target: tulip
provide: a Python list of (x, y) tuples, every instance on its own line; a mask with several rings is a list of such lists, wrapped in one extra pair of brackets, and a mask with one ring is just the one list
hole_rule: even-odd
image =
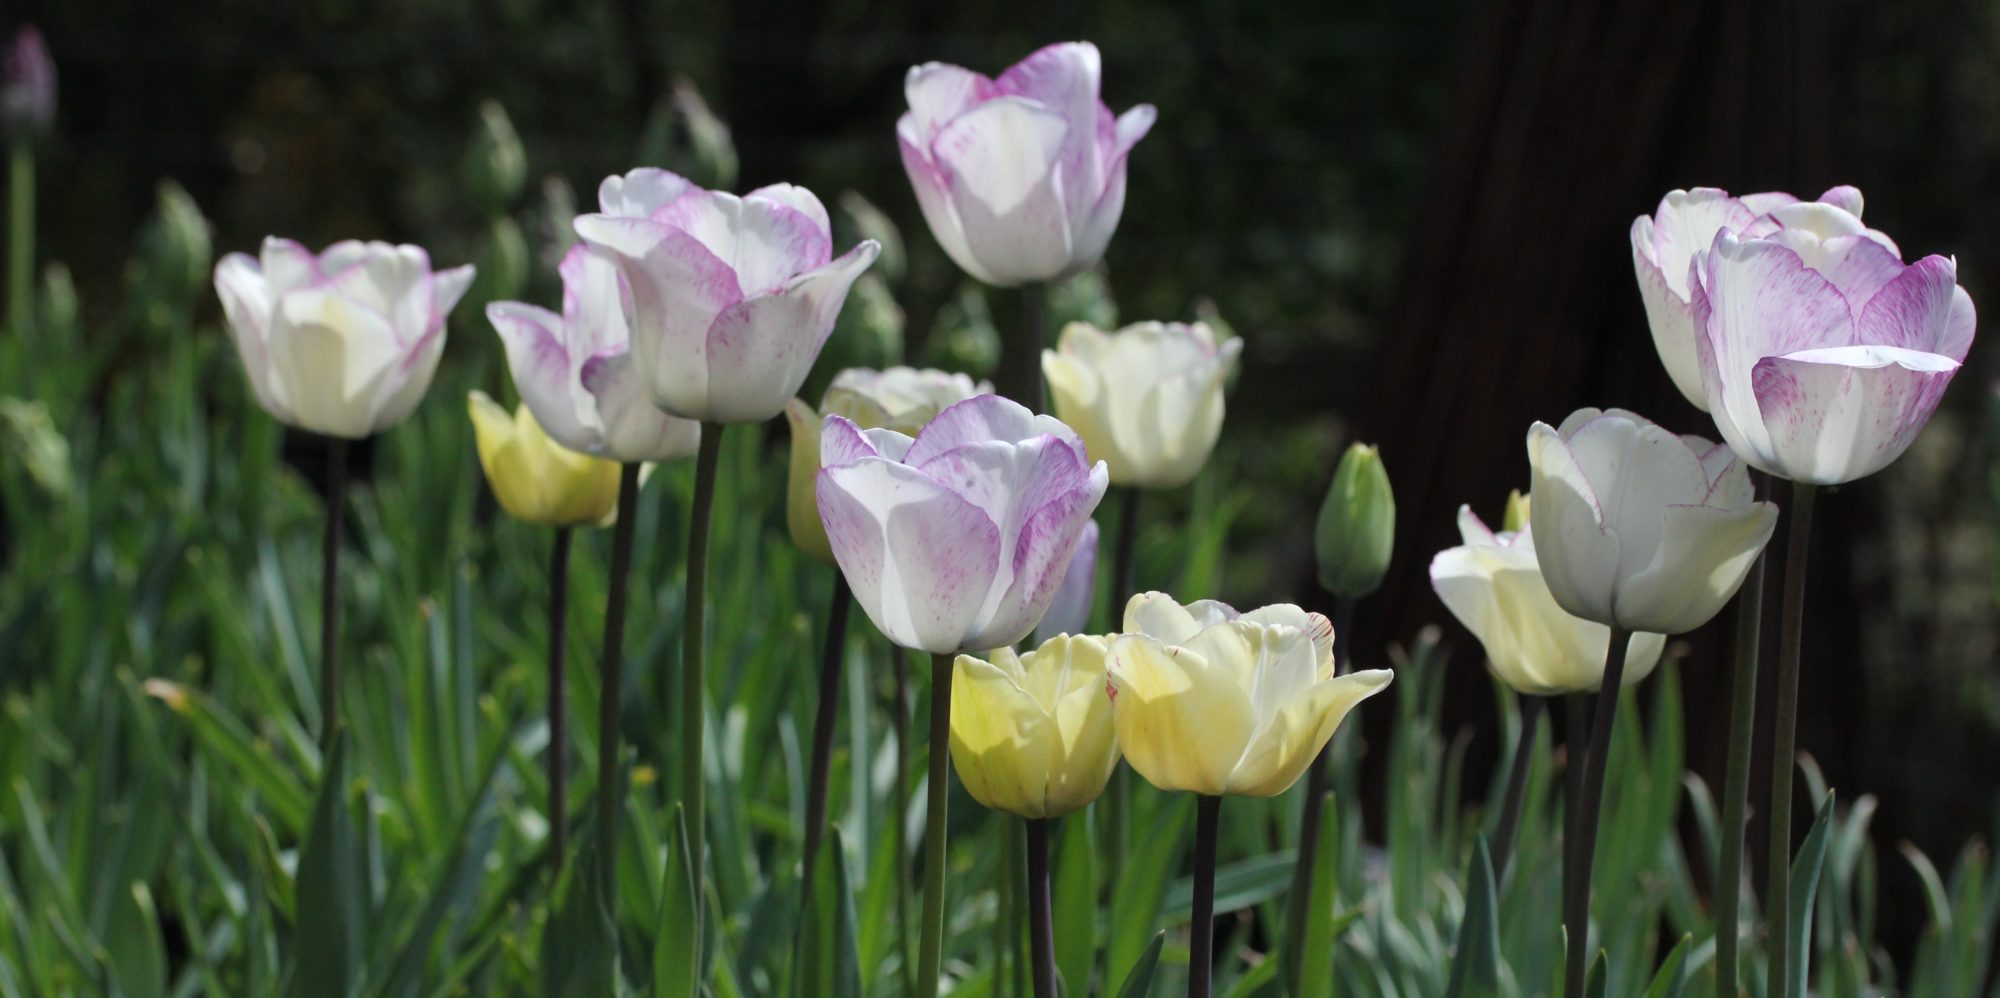
[[(1481, 642), (1495, 675), (1517, 692), (1538, 697), (1598, 689), (1601, 684), (1610, 634), (1608, 626), (1568, 614), (1558, 605), (1542, 575), (1532, 535), (1526, 530), (1494, 532), (1466, 505), (1457, 514), (1463, 545), (1440, 552), (1430, 564), (1431, 585), (1449, 610)], [(1630, 638), (1624, 685), (1634, 684), (1650, 673), (1664, 650), (1664, 635), (1634, 632)]]
[(1050, 639), (1034, 650), (1017, 655), (1011, 648), (1001, 648), (983, 658), (962, 654), (956, 657), (950, 720), (950, 752), (966, 790), (985, 807), (1032, 819), (1058, 817), (1079, 810), (1099, 797), (1120, 759), (1112, 721), (1112, 704), (1104, 692), (1108, 640), (1103, 637), (1062, 635)]
[(487, 315), (502, 340), (517, 389), (527, 407), (553, 440), (568, 449), (622, 463), (661, 462), (693, 455), (699, 442), (699, 423), (661, 412), (631, 361), (629, 328), (621, 302), (630, 296), (622, 276), (609, 255), (578, 244), (565, 255), (558, 269), (564, 284), (562, 315), (520, 302), (496, 302), (487, 306)]
[(1092, 455), (1107, 462), (1113, 484), (1150, 489), (1176, 488), (1192, 481), (1205, 463), (1219, 435), (1224, 413), (1223, 387), (1242, 349), (1240, 338), (1219, 341), (1208, 324), (1142, 322), (1108, 333), (1083, 323), (1072, 323), (1063, 329), (1057, 349), (1041, 354), (1057, 416), (1076, 428)]
[(1763, 235), (1723, 232), (1690, 265), (1690, 298), (1704, 393), (1723, 439), (1754, 467), (1801, 484), (1839, 484), (1870, 475), (1899, 457), (1926, 424), (1973, 341), (1977, 317), (1970, 296), (1956, 283), (1956, 261), (1936, 254), (1906, 266), (1893, 242), (1835, 204), (1795, 204), (1772, 211), (1777, 229)]
[(529, 523), (557, 527), (607, 522), (614, 513), (619, 489), (619, 463), (572, 451), (550, 438), (524, 403), (511, 416), (483, 392), (474, 390), (467, 397), (481, 464), (498, 503), (512, 516)]
[(1735, 592), (1774, 530), (1777, 512), (1773, 503), (1755, 501), (1747, 470), (1729, 447), (1692, 436), (1677, 436), (1631, 412), (1585, 408), (1571, 415), (1559, 429), (1537, 422), (1526, 440), (1533, 476), (1530, 528), (1544, 579), (1557, 604), (1572, 615), (1629, 631), (1674, 634), (1690, 631), (1709, 620)]
[(913, 438), (889, 428), (864, 430), (845, 416), (826, 417), (816, 500), (834, 557), (872, 623), (895, 644), (939, 654), (1010, 646), (1030, 633), (1052, 603), (1088, 520), (1108, 485), (1104, 463), (1088, 464), (1082, 441), (1065, 424), (998, 396), (982, 395), (947, 407)]
[(342, 439), (361, 439), (401, 422), (414, 410), (432, 379), (444, 345), (446, 317), (475, 276), (471, 265), (433, 273), (427, 253), (419, 246), (353, 241), (338, 242), (317, 257), (295, 241), (267, 237), (258, 260), (241, 253), (228, 254), (217, 264), (214, 277), (232, 338), (258, 403), (285, 425)]
[(1100, 532), (1095, 518), (1086, 523), (1081, 537), (1053, 601), (1034, 632), (1034, 640), (1039, 644), (1062, 634), (1081, 634), (1087, 626), (1095, 600), (1096, 565)]
[[(1765, 234), (1779, 226), (1769, 213), (1797, 202), (1794, 196), (1778, 191), (1736, 197), (1716, 188), (1697, 188), (1691, 191), (1673, 190), (1661, 199), (1654, 215), (1635, 218), (1630, 231), (1634, 267), (1656, 349), (1674, 384), (1691, 403), (1704, 411), (1709, 411), (1696, 347), (1697, 329), (1691, 314), (1689, 264), (1693, 256), (1708, 249), (1720, 230)], [(1840, 206), (1858, 218), (1862, 210), (1862, 193), (1850, 186), (1838, 186), (1820, 195), (1819, 202)]]
[(54, 62), (40, 32), (32, 26), (22, 26), (0, 51), (0, 121), (11, 143), (20, 144), (30, 137), (47, 132), (52, 125), (56, 110), (57, 90), (57, 74)]
[(1376, 447), (1355, 442), (1343, 456), (1319, 512), (1315, 532), (1315, 550), (1319, 579), (1323, 586), (1338, 597), (1358, 598), (1375, 592), (1388, 569), (1393, 550), (1395, 507), (1393, 491)]
[(827, 211), (809, 190), (787, 184), (768, 185), (743, 197), (702, 189), (664, 170), (641, 169), (606, 179), (600, 187), (600, 213), (580, 216), (573, 222), (579, 237), (610, 255), (629, 284), (633, 363), (658, 406), (677, 416), (713, 423), (761, 422), (778, 414), (804, 381), (831, 330), (849, 288), (880, 252), (878, 243), (866, 240), (834, 260)]
[(1055, 279), (1094, 265), (1102, 256), (1121, 216), (1125, 198), (1127, 154), (1152, 127), (1157, 113), (1151, 105), (1137, 105), (1115, 119), (1100, 98), (1101, 59), (1094, 44), (1079, 42), (1046, 46), (993, 79), (961, 67), (935, 62), (911, 68), (904, 84), (910, 110), (898, 120), (897, 135), (903, 161), (931, 232), (953, 261), (974, 278), (991, 286), (1012, 287)]
[(825, 415), (842, 415), (862, 430), (887, 428), (907, 436), (914, 436), (945, 407), (992, 390), (987, 382), (975, 382), (966, 375), (931, 369), (894, 367), (879, 371), (856, 367), (838, 372), (826, 391), (818, 411), (796, 397), (786, 404), (785, 413), (792, 432), (787, 497), (787, 525), (794, 542), (807, 554), (827, 564), (834, 561), (818, 511), (815, 492), (820, 463), (822, 420)]
[(1205, 600), (1182, 606), (1165, 594), (1151, 592), (1133, 596), (1125, 611), (1124, 631), (1112, 644), (1108, 677), (1120, 747), (1134, 769), (1158, 788), (1207, 795), (1276, 796), (1292, 786), (1354, 705), (1386, 687), (1394, 676), (1387, 670), (1364, 670), (1335, 678), (1332, 657), (1333, 627), (1326, 617), (1284, 603), (1240, 614), (1223, 603)]

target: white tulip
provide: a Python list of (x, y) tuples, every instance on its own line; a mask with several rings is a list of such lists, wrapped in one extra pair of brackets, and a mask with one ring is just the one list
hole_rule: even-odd
[(1057, 416), (1078, 431), (1092, 456), (1106, 462), (1114, 485), (1157, 489), (1176, 488), (1193, 480), (1208, 459), (1220, 432), (1225, 410), (1223, 387), (1243, 347), (1239, 337), (1218, 343), (1216, 334), (1207, 324), (1140, 322), (1109, 333), (1078, 321), (1062, 330), (1057, 349), (1043, 351), (1043, 367)]

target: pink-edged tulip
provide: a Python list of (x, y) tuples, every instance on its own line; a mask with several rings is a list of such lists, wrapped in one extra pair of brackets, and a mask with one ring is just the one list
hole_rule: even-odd
[(1777, 226), (1761, 236), (1721, 230), (1710, 249), (1690, 262), (1691, 308), (1699, 335), (1696, 342), (1707, 405), (1724, 440), (1752, 467), (1797, 482), (1831, 486), (1874, 474), (1901, 455), (1926, 424), (1973, 342), (1977, 318), (1970, 296), (1957, 284), (1955, 259), (1933, 254), (1906, 266), (1894, 242), (1836, 204), (1801, 203), (1775, 208), (1769, 216)]
[(1081, 440), (1063, 423), (999, 396), (984, 395), (945, 408), (913, 438), (888, 429), (863, 430), (838, 414), (826, 417), (817, 490), (818, 507), (834, 557), (860, 604), (879, 631), (903, 647), (941, 654), (1009, 647), (1031, 633), (1055, 598), (1086, 525), (1109, 483), (1104, 463), (1090, 464)]
[(32, 26), (22, 26), (0, 51), (0, 120), (9, 136), (18, 142), (21, 137), (46, 133), (52, 125), (56, 111), (57, 91), (56, 67), (40, 32)]
[[(1690, 309), (1689, 264), (1693, 256), (1710, 248), (1718, 232), (1726, 229), (1748, 234), (1764, 234), (1778, 227), (1769, 212), (1799, 202), (1791, 193), (1767, 192), (1735, 197), (1715, 187), (1671, 191), (1662, 198), (1653, 215), (1636, 217), (1630, 231), (1634, 268), (1654, 342), (1664, 367), (1678, 389), (1694, 406), (1708, 411), (1696, 347), (1696, 330)], [(1858, 188), (1840, 185), (1821, 194), (1818, 201), (1838, 205), (1859, 218), (1864, 201)]]
[(808, 189), (777, 183), (741, 196), (705, 190), (665, 170), (641, 169), (606, 179), (600, 187), (600, 213), (577, 217), (573, 226), (583, 240), (609, 254), (625, 278), (630, 291), (631, 357), (655, 404), (676, 416), (713, 423), (761, 422), (778, 414), (803, 383), (830, 332), (852, 282), (876, 259), (880, 244), (867, 239), (839, 258), (833, 258), (830, 224), (825, 207)]
[(667, 414), (654, 405), (651, 391), (632, 361), (629, 329), (623, 304), (630, 296), (616, 264), (604, 253), (581, 243), (571, 248), (558, 267), (564, 286), (562, 315), (520, 302), (495, 302), (487, 306), (487, 315), (502, 340), (517, 389), (547, 435), (570, 450), (620, 462), (668, 461), (695, 453), (699, 440), (699, 423)]
[(358, 440), (400, 422), (413, 411), (431, 382), (444, 345), (447, 315), (472, 282), (474, 268), (468, 265), (433, 273), (427, 252), (418, 246), (356, 241), (338, 242), (317, 256), (297, 242), (270, 236), (263, 244), (260, 260), (238, 252), (225, 256), (215, 268), (215, 282), (231, 335), (259, 405), (285, 425), (336, 437)]
[(1083, 634), (1093, 608), (1100, 532), (1094, 517), (1086, 523), (1074, 553), (1055, 596), (1034, 632), (1036, 645), (1062, 634)]
[(1101, 58), (1094, 44), (1075, 42), (1046, 46), (994, 78), (957, 66), (934, 62), (911, 68), (904, 84), (910, 110), (898, 120), (897, 131), (902, 158), (929, 227), (950, 258), (975, 279), (996, 286), (1009, 287), (1061, 277), (1093, 265), (1101, 258), (1121, 217), (1125, 196), (1127, 155), (1152, 126), (1157, 114), (1151, 105), (1139, 104), (1115, 118), (1100, 98)]

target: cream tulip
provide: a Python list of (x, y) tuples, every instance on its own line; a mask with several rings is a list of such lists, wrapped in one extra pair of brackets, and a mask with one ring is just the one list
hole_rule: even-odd
[(1294, 785), (1355, 704), (1387, 687), (1394, 675), (1386, 670), (1368, 670), (1335, 677), (1332, 656), (1333, 629), (1326, 617), (1284, 603), (1240, 614), (1223, 603), (1204, 600), (1182, 606), (1165, 594), (1151, 592), (1133, 596), (1126, 609), (1123, 634), (1113, 642), (1107, 675), (1120, 749), (1133, 768), (1158, 788), (1208, 795), (1276, 796)]
[[(1602, 682), (1610, 631), (1607, 626), (1568, 614), (1555, 601), (1537, 563), (1532, 534), (1526, 530), (1493, 532), (1468, 506), (1462, 506), (1457, 517), (1464, 544), (1438, 553), (1429, 567), (1433, 588), (1449, 610), (1481, 642), (1494, 674), (1520, 694), (1548, 696), (1598, 689)], [(1636, 684), (1652, 671), (1666, 646), (1664, 635), (1636, 632), (1630, 637), (1622, 685)], [(1519, 492), (1509, 502), (1509, 512), (1514, 514)]]
[(1186, 485), (1199, 473), (1217, 442), (1224, 415), (1224, 384), (1243, 349), (1240, 337), (1218, 342), (1216, 332), (1205, 323), (1138, 322), (1111, 333), (1081, 322), (1064, 327), (1056, 349), (1043, 351), (1043, 367), (1057, 417), (1075, 428), (1093, 457), (1107, 462), (1114, 485), (1164, 489)]
[(549, 438), (526, 405), (518, 406), (511, 416), (483, 392), (472, 391), (467, 398), (481, 464), (499, 504), (512, 516), (530, 523), (558, 527), (603, 523), (614, 515), (619, 488), (620, 464), (570, 450)]
[(953, 764), (968, 792), (985, 807), (1032, 819), (1059, 817), (1081, 809), (1100, 796), (1119, 759), (1110, 701), (1104, 692), (1108, 645), (1106, 637), (1064, 635), (1052, 638), (1034, 650), (1018, 655), (1010, 648), (997, 649), (984, 659), (964, 654), (956, 658), (950, 710), (950, 749)]

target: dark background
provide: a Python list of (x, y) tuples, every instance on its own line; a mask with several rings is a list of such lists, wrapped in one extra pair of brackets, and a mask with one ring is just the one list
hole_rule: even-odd
[[(1123, 319), (1184, 318), (1205, 298), (1248, 342), (1218, 465), (1248, 497), (1233, 538), (1230, 600), (1331, 603), (1313, 587), (1306, 535), (1335, 456), (1350, 437), (1379, 441), (1399, 494), (1398, 566), (1358, 617), (1362, 656), (1441, 622), (1467, 680), (1452, 685), (1451, 715), (1484, 728), (1492, 706), (1474, 645), (1430, 594), (1424, 565), (1455, 538), (1452, 513), (1464, 501), (1495, 517), (1508, 488), (1525, 487), (1524, 429), (1587, 404), (1631, 407), (1683, 432), (1714, 433), (1658, 367), (1631, 272), (1627, 228), (1669, 188), (1706, 185), (1813, 195), (1838, 182), (1863, 187), (1867, 218), (1914, 255), (1957, 253), (1961, 281), (1983, 305), (2000, 282), (1995, 163), (2000, 140), (2000, 10), (1964, 0), (1871, 3), (1567, 2), (1560, 0), (1298, 2), (753, 2), (346, 0), (71, 1), (17, 5), (2, 20), (40, 23), (62, 73), (59, 124), (42, 157), (42, 257), (69, 263), (90, 316), (118, 309), (126, 250), (164, 177), (181, 183), (214, 223), (216, 252), (253, 249), (267, 232), (318, 244), (353, 236), (419, 241), (444, 265), (478, 257), (486, 219), (462, 194), (464, 152), (486, 98), (506, 107), (528, 152), (529, 192), (518, 211), (533, 242), (540, 179), (565, 179), (587, 208), (598, 178), (642, 162), (647, 127), (676, 77), (689, 78), (733, 129), (742, 189), (785, 178), (823, 194), (856, 189), (902, 225), (911, 269), (896, 290), (918, 358), (962, 286), (917, 215), (892, 138), (906, 67), (936, 58), (994, 73), (1046, 41), (1088, 37), (1102, 47), (1109, 104), (1155, 103), (1160, 122), (1132, 156), (1127, 214), (1105, 264)], [(1878, 794), (1877, 845), (1910, 839), (1941, 861), (1993, 824), (2000, 755), (1989, 409), (1995, 350), (1978, 345), (1927, 434), (1897, 466), (1822, 499), (1807, 616), (1801, 742), (1845, 796)], [(1726, 619), (1685, 641), (1691, 765), (1719, 789), (1727, 704)], [(1917, 881), (1890, 853), (1882, 874), (1888, 942), (1902, 955), (1919, 924)], [(460, 308), (453, 355), (487, 348), (475, 309)], [(1167, 531), (1184, 496), (1154, 503), (1156, 530)], [(149, 351), (137, 343), (116, 372), (143, 375)], [(548, 268), (536, 265), (535, 294), (550, 297)]]

